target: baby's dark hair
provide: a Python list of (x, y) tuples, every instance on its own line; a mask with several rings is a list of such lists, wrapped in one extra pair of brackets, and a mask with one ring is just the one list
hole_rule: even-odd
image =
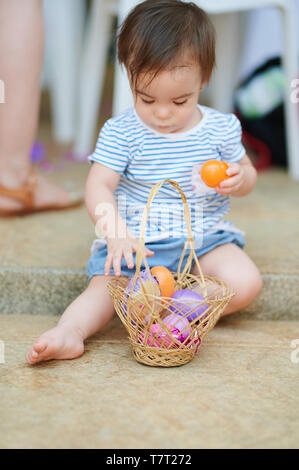
[(191, 53), (200, 67), (203, 83), (207, 83), (211, 76), (215, 63), (215, 32), (212, 22), (204, 11), (192, 2), (188, 3), (180, 0), (145, 0), (132, 10), (122, 24), (118, 38), (118, 60), (126, 69), (130, 79), (135, 87), (140, 73), (151, 73), (153, 78), (161, 71), (172, 67), (185, 51)]

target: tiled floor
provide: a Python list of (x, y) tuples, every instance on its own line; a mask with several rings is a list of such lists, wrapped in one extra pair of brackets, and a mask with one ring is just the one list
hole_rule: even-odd
[(1, 320), (1, 338), (5, 343), (5, 363), (0, 365), (0, 448), (174, 448), (297, 448), (299, 440), (298, 389), (299, 363), (291, 362), (299, 358), (299, 353), (291, 348), (291, 341), (299, 337), (299, 322), (246, 321), (229, 317), (221, 320), (202, 346), (198, 355), (187, 365), (177, 368), (152, 368), (135, 362), (124, 330), (117, 318), (100, 334), (87, 341), (85, 354), (81, 358), (69, 361), (52, 361), (32, 367), (25, 363), (24, 355), (34, 339), (46, 329), (55, 325), (57, 318), (28, 315), (18, 316), (2, 315)]

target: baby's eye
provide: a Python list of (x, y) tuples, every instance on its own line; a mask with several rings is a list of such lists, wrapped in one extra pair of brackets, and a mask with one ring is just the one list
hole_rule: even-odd
[(146, 100), (142, 98), (142, 101), (147, 104), (151, 104), (154, 103), (154, 100)]
[(180, 105), (182, 105), (186, 103), (188, 101), (186, 100), (185, 100), (181, 102), (176, 102), (174, 101), (173, 103), (179, 106)]

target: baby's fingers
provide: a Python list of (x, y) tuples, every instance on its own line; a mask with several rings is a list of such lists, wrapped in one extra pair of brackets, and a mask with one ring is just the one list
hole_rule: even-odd
[[(154, 251), (151, 250), (145, 247), (144, 249), (144, 253), (146, 257), (150, 257), (154, 255)], [(138, 241), (137, 239), (135, 244), (133, 244), (132, 248), (133, 252), (137, 252), (138, 246)]]
[(113, 257), (113, 266), (114, 272), (116, 276), (120, 276), (121, 272), (121, 263), (122, 255), (123, 257), (122, 251), (118, 251), (120, 252), (116, 252)]
[(233, 176), (227, 179), (220, 183), (218, 188), (223, 189), (228, 188), (232, 188), (240, 183), (241, 179), (240, 174)]
[(219, 186), (214, 190), (219, 194), (225, 196), (232, 194), (234, 194), (234, 192), (238, 191), (241, 186), (241, 183), (238, 184), (231, 187), (230, 187), (223, 188)]
[(235, 175), (239, 173), (240, 173), (240, 165), (237, 163), (233, 163), (231, 164), (230, 164), (228, 169), (226, 170), (226, 174), (229, 176)]
[(125, 250), (124, 257), (127, 263), (127, 265), (129, 269), (133, 269), (134, 267), (134, 261), (132, 253), (132, 251), (127, 250), (126, 252)]
[(110, 254), (108, 253), (107, 255), (105, 264), (104, 269), (104, 273), (105, 275), (109, 275), (110, 273), (113, 257), (112, 254)]
[(154, 251), (150, 250), (146, 248), (145, 251), (145, 255), (148, 257), (150, 257), (154, 255)]

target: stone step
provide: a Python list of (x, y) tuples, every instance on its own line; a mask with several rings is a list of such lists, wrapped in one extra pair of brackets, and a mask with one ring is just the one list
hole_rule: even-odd
[[(1, 287), (0, 312), (6, 314), (25, 314), (54, 315), (62, 314), (64, 310), (87, 286), (87, 277), (84, 270), (68, 269), (24, 268), (0, 267), (0, 283)], [(264, 286), (261, 295), (252, 305), (239, 313), (245, 318), (263, 320), (299, 320), (299, 274), (263, 274)]]
[[(95, 236), (94, 227), (84, 206), (71, 211), (40, 213), (22, 218), (0, 219), (0, 313), (25, 313), (54, 315), (61, 314), (68, 305), (83, 291), (87, 284), (85, 268), (90, 252), (91, 243)], [(258, 267), (264, 279), (264, 286), (261, 296), (247, 309), (241, 313), (249, 318), (276, 320), (292, 320), (299, 319), (299, 238), (298, 210), (298, 183), (291, 181), (284, 170), (273, 170), (259, 174), (257, 188), (245, 198), (231, 198), (232, 209), (227, 218), (246, 233), (245, 238), (246, 242), (245, 251)], [(88, 171), (87, 165), (68, 165), (67, 173), (52, 173), (53, 181), (60, 185), (69, 177), (75, 189), (83, 188)]]

